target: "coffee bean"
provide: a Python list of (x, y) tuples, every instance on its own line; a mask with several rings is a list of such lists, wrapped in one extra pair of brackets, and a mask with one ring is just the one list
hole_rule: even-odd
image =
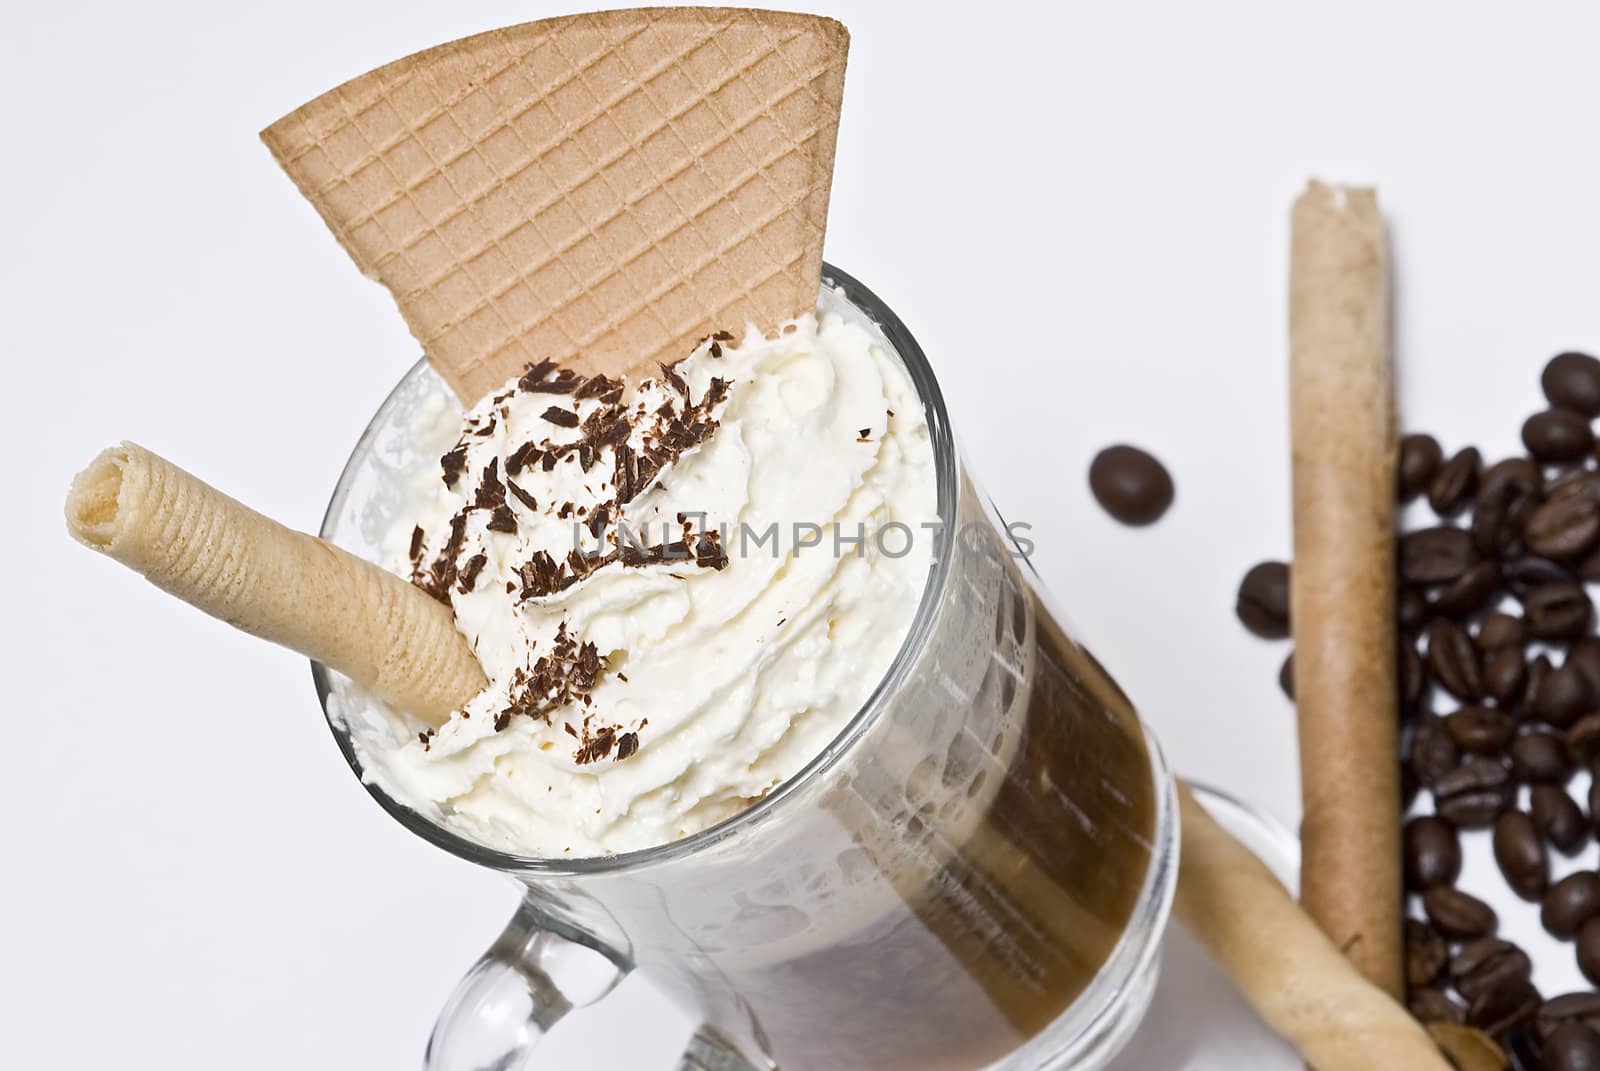
[(1431, 615), (1431, 608), (1425, 595), (1415, 588), (1402, 587), (1397, 596), (1396, 619), (1400, 629), (1412, 632), (1419, 631)]
[(1281, 689), (1290, 700), (1294, 700), (1293, 655), (1292, 651), (1285, 659), (1281, 666), (1278, 678)]
[(1515, 491), (1511, 488), (1503, 486), (1492, 491), (1481, 487), (1474, 503), (1468, 528), (1473, 545), (1480, 554), (1491, 556), (1498, 554), (1509, 541), (1516, 538), (1521, 530), (1521, 525), (1508, 525)]
[(1407, 711), (1417, 709), (1427, 686), (1427, 674), (1422, 660), (1413, 643), (1402, 636), (1397, 653), (1396, 670), (1400, 688), (1400, 696), (1403, 708)]
[(1518, 780), (1530, 783), (1564, 784), (1571, 774), (1572, 764), (1567, 752), (1565, 739), (1551, 732), (1534, 731), (1517, 736), (1511, 743), (1510, 752), (1513, 773)]
[(1419, 719), (1411, 739), (1410, 766), (1420, 783), (1431, 788), (1457, 768), (1459, 763), (1459, 750), (1444, 727), (1443, 721), (1436, 715), (1427, 712)]
[[(1458, 980), (1482, 973), (1482, 977), (1487, 978), (1494, 974), (1507, 963), (1514, 965), (1526, 959), (1520, 948), (1508, 940), (1494, 937), (1485, 937), (1464, 942), (1448, 960), (1448, 973), (1453, 980)], [(1481, 991), (1482, 985), (1469, 984), (1470, 992), (1462, 991), (1463, 997)]]
[(1588, 628), (1592, 612), (1592, 604), (1582, 585), (1572, 582), (1559, 582), (1540, 585), (1529, 590), (1523, 597), (1525, 625), (1528, 635), (1537, 639), (1572, 639), (1581, 636)]
[(1563, 665), (1572, 666), (1576, 671), (1589, 685), (1596, 695), (1600, 697), (1600, 637), (1588, 636), (1579, 640), (1570, 647)]
[(1523, 443), (1534, 457), (1545, 462), (1571, 461), (1583, 457), (1595, 444), (1588, 419), (1582, 414), (1569, 409), (1553, 408), (1531, 415), (1524, 424), (1522, 430)]
[(1540, 994), (1528, 979), (1506, 978), (1503, 983), (1484, 992), (1468, 1006), (1467, 1022), (1489, 1036), (1499, 1036), (1523, 1024), (1531, 1021), (1541, 1002)]
[(1541, 1051), (1542, 1056), (1540, 1064), (1541, 1071), (1600, 1071), (1600, 1035), (1582, 1022), (1568, 1022), (1559, 1026), (1545, 1039)]
[(1542, 783), (1533, 785), (1530, 791), (1530, 813), (1536, 826), (1551, 845), (1565, 854), (1572, 854), (1587, 843), (1589, 831), (1587, 822), (1581, 809), (1562, 788), (1555, 784)]
[(1400, 440), (1396, 473), (1398, 490), (1401, 501), (1408, 501), (1425, 491), (1433, 479), (1443, 461), (1443, 454), (1439, 442), (1432, 436), (1424, 433), (1408, 434)]
[(1600, 917), (1591, 917), (1581, 925), (1576, 937), (1576, 953), (1578, 965), (1585, 977), (1593, 984), (1600, 985)]
[(1559, 1027), (1569, 1022), (1578, 1022), (1593, 1029), (1600, 1024), (1600, 993), (1590, 992), (1577, 992), (1557, 996), (1546, 1000), (1537, 1013), (1535, 1025), (1538, 1035), (1542, 1038), (1547, 1038)]
[(1439, 932), (1448, 938), (1460, 940), (1488, 936), (1495, 928), (1498, 921), (1494, 910), (1486, 903), (1462, 891), (1449, 886), (1439, 886), (1427, 891), (1423, 896), (1423, 908), (1428, 918)]
[(1236, 614), (1244, 625), (1255, 635), (1270, 639), (1285, 638), (1290, 632), (1290, 577), (1289, 566), (1282, 562), (1268, 561), (1257, 564), (1249, 570), (1240, 585), (1236, 601)]
[(1121, 523), (1132, 526), (1148, 525), (1161, 517), (1172, 503), (1175, 493), (1173, 481), (1167, 469), (1151, 454), (1132, 446), (1116, 445), (1100, 451), (1092, 461), (1089, 472), (1089, 483), (1093, 496), (1106, 512)]
[(1511, 792), (1503, 790), (1482, 790), (1459, 794), (1436, 802), (1435, 811), (1438, 816), (1460, 830), (1476, 830), (1489, 828), (1499, 815), (1512, 805), (1515, 798)]
[(1410, 583), (1428, 584), (1443, 583), (1456, 579), (1474, 563), (1476, 556), (1468, 531), (1450, 526), (1439, 526), (1410, 532), (1401, 537), (1399, 548), (1399, 569), (1402, 579)]
[(1440, 989), (1428, 987), (1414, 988), (1407, 999), (1407, 1006), (1413, 1017), (1423, 1023), (1435, 1023), (1440, 1022), (1458, 1025), (1465, 1023), (1466, 1008), (1460, 1004)]
[(1493, 837), (1493, 849), (1496, 860), (1507, 883), (1519, 896), (1529, 900), (1537, 900), (1543, 895), (1548, 885), (1548, 858), (1544, 843), (1532, 818), (1522, 811), (1509, 810), (1499, 815), (1495, 822)]
[(1499, 565), (1493, 561), (1485, 560), (1477, 562), (1438, 592), (1431, 605), (1435, 612), (1451, 618), (1462, 618), (1476, 611), (1500, 591)]
[(1482, 675), (1484, 690), (1501, 704), (1509, 704), (1521, 693), (1526, 677), (1527, 667), (1522, 649), (1516, 645), (1495, 649), (1484, 659)]
[(1445, 723), (1449, 735), (1461, 750), (1479, 755), (1491, 755), (1499, 753), (1512, 741), (1517, 729), (1517, 723), (1511, 715), (1499, 710), (1478, 706), (1466, 706), (1446, 716)]
[[(1528, 662), (1522, 697), (1516, 706), (1521, 717), (1525, 720), (1539, 717), (1537, 703), (1548, 685), (1548, 680), (1555, 670), (1547, 654), (1539, 654)], [(1580, 685), (1586, 686), (1579, 678)]]
[(1508, 789), (1512, 786), (1512, 773), (1505, 764), (1493, 758), (1474, 757), (1438, 778), (1431, 788), (1437, 797), (1448, 797), (1476, 791)]
[(1438, 620), (1430, 629), (1427, 657), (1428, 665), (1439, 684), (1456, 697), (1470, 702), (1483, 694), (1483, 688), (1477, 650), (1466, 630), (1451, 620)]
[(1592, 712), (1581, 717), (1568, 728), (1565, 739), (1568, 750), (1575, 760), (1581, 763), (1590, 764), (1600, 755), (1600, 712)]
[(1570, 582), (1574, 577), (1559, 563), (1534, 555), (1517, 555), (1504, 559), (1501, 564), (1501, 577), (1513, 591), (1520, 595), (1539, 585), (1556, 582)]
[(1481, 454), (1475, 447), (1467, 447), (1457, 453), (1440, 467), (1428, 488), (1428, 502), (1437, 514), (1445, 516), (1460, 508), (1475, 490), (1481, 462)]
[(1571, 874), (1552, 885), (1544, 896), (1541, 909), (1541, 923), (1551, 935), (1564, 939), (1573, 937), (1583, 923), (1600, 912), (1600, 875), (1591, 870), (1582, 870)]
[(1529, 550), (1548, 559), (1565, 561), (1585, 556), (1600, 543), (1600, 502), (1588, 496), (1568, 495), (1550, 499), (1532, 510), (1522, 527), (1523, 538)]
[(1455, 828), (1444, 820), (1435, 816), (1419, 816), (1408, 820), (1402, 831), (1405, 876), (1409, 888), (1420, 891), (1439, 885), (1453, 883), (1459, 875), (1461, 866), (1461, 850)]
[(1600, 415), (1600, 361), (1588, 354), (1580, 352), (1564, 352), (1551, 359), (1544, 368), (1540, 381), (1545, 395), (1552, 405), (1570, 409), (1591, 416)]
[[(1532, 697), (1532, 706), (1534, 714), (1548, 724), (1563, 729), (1570, 727), (1578, 718), (1595, 707), (1596, 694), (1577, 665), (1566, 663), (1559, 668), (1547, 670)], [(1548, 661), (1542, 654), (1530, 668), (1530, 689), (1540, 660)]]
[(1519, 646), (1523, 640), (1523, 626), (1520, 618), (1503, 612), (1496, 611), (1485, 615), (1479, 624), (1476, 639), (1480, 649), (1486, 652), (1509, 646)]
[(1544, 484), (1543, 472), (1537, 463), (1527, 457), (1515, 456), (1498, 462), (1484, 470), (1479, 483), (1479, 495), (1509, 493), (1513, 498), (1541, 494)]
[(1447, 941), (1428, 924), (1418, 920), (1407, 918), (1403, 923), (1405, 967), (1408, 988), (1415, 989), (1429, 985), (1439, 977), (1450, 957)]

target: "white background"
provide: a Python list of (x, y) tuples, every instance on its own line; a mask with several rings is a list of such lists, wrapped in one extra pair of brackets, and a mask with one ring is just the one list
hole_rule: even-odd
[[(385, 291), (360, 277), (254, 136), (280, 114), (369, 67), (462, 34), (569, 10), (542, 1), (288, 0), (242, 5), (193, 2), (30, 6), (9, 16), (0, 74), (5, 164), (0, 170), (0, 326), (13, 386), (3, 433), (9, 473), (4, 545), (8, 699), (0, 755), (7, 832), (0, 892), (0, 1064), (10, 1067), (413, 1067), (440, 1001), (512, 910), (510, 886), (413, 840), (367, 799), (330, 742), (302, 660), (229, 631), (68, 542), (58, 511), (70, 475), (106, 443), (134, 438), (286, 522), (314, 528), (348, 450), (375, 406), (417, 353)], [(1398, 260), (1400, 388), (1406, 423), (1503, 452), (1537, 399), (1537, 369), (1559, 348), (1600, 350), (1599, 7), (1590, 3), (834, 3), (816, 0), (854, 32), (827, 255), (882, 294), (916, 332), (942, 378), (974, 469), (1009, 516), (1035, 525), (1037, 563), (1061, 605), (1154, 723), (1180, 771), (1235, 789), (1292, 825), (1298, 812), (1292, 714), (1273, 681), (1285, 647), (1252, 640), (1231, 617), (1234, 586), (1248, 564), (1288, 551), (1283, 307), (1287, 204), (1308, 175), (1380, 182)], [(1147, 445), (1171, 464), (1180, 494), (1166, 521), (1144, 532), (1117, 528), (1091, 505), (1083, 474), (1095, 449), (1117, 439)], [(650, 1067), (647, 1027), (610, 1014), (588, 1020), (616, 1068)]]

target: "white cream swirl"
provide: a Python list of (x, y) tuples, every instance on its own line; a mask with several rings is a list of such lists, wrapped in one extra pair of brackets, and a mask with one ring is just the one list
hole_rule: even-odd
[[(768, 339), (752, 328), (741, 340), (706, 341), (666, 376), (627, 387), (622, 399), (505, 389), (465, 413), (454, 488), (434, 477), (416, 505), (422, 569), (445, 556), (450, 602), (490, 681), (489, 687), (426, 741), (415, 737), (368, 757), (388, 789), (480, 843), (527, 856), (578, 857), (647, 847), (696, 832), (742, 809), (800, 770), (838, 734), (885, 674), (909, 629), (931, 565), (928, 525), (937, 519), (934, 460), (921, 402), (902, 364), (874, 325), (836, 293), (825, 289), (818, 309)], [(614, 561), (564, 585), (528, 563), (543, 551), (559, 566), (574, 547), (615, 550), (618, 530), (611, 524), (602, 549), (585, 524), (602, 505), (626, 521), (637, 542), (660, 546), (682, 538), (681, 513), (699, 531), (721, 529), (719, 549), (689, 538), (702, 556), (637, 564)], [(666, 456), (667, 465), (629, 499), (614, 445), (579, 454), (575, 444), (594, 433), (611, 403), (626, 405), (632, 424), (623, 454)], [(656, 414), (690, 407), (718, 424), (668, 431)], [(545, 418), (552, 405), (575, 413), (579, 427), (561, 414)], [(517, 485), (497, 495), (496, 479)], [(447, 548), (458, 515), (458, 545)], [(663, 448), (675, 436), (682, 453)]]

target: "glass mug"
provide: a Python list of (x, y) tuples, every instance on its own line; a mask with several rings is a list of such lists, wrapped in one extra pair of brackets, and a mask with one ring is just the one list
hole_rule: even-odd
[[(933, 565), (909, 634), (887, 675), (840, 735), (801, 772), (743, 811), (704, 831), (649, 849), (584, 860), (524, 858), (480, 846), (391, 796), (366, 769), (362, 754), (400, 729), (345, 679), (313, 664), (316, 687), (342, 753), (379, 803), (410, 831), (460, 857), (501, 872), (520, 882), (525, 899), (506, 931), (463, 979), (436, 1024), (425, 1058), (430, 1071), (530, 1068), (538, 1039), (570, 1009), (599, 1000), (634, 968), (703, 1022), (678, 1067), (708, 1071), (978, 1071), (1092, 1070), (1104, 1066), (1125, 1044), (1149, 1004), (1177, 871), (1175, 796), (1162, 755), (1121, 692), (1083, 647), (1068, 637), (960, 460), (937, 382), (916, 342), (890, 310), (856, 280), (828, 266), (824, 277), (844, 315), (861, 320), (901, 359), (920, 393), (935, 454), (940, 525), (916, 535), (935, 540)], [(386, 400), (347, 463), (322, 527), (323, 537), (377, 560), (406, 508), (405, 489), (437, 460), (416, 442), (415, 419), (448, 392), (422, 361)]]

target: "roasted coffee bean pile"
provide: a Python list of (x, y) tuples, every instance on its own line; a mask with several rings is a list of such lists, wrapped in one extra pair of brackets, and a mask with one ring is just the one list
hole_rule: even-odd
[[(1600, 767), (1600, 644), (1586, 582), (1600, 580), (1600, 455), (1592, 422), (1600, 413), (1600, 359), (1568, 352), (1549, 361), (1540, 380), (1550, 407), (1530, 416), (1521, 429), (1527, 454), (1488, 462), (1471, 446), (1447, 456), (1433, 436), (1413, 433), (1401, 441), (1397, 481), (1402, 502), (1425, 498), (1436, 520), (1397, 532), (1397, 682), (1402, 722), (1402, 778), (1406, 813), (1422, 791), (1431, 795), (1432, 813), (1410, 818), (1402, 829), (1406, 888), (1420, 897), (1422, 917), (1404, 922), (1409, 1006), (1417, 1019), (1474, 1026), (1495, 1039), (1520, 1071), (1600, 1071), (1600, 992), (1545, 997), (1534, 986), (1527, 952), (1496, 936), (1498, 918), (1490, 905), (1454, 887), (1462, 864), (1461, 831), (1490, 830), (1495, 859), (1507, 885), (1518, 897), (1539, 904), (1542, 925), (1554, 938), (1571, 943), (1581, 973), (1600, 988), (1600, 873), (1588, 868), (1551, 882), (1551, 853), (1574, 855), (1589, 845), (1600, 825), (1600, 777), (1591, 782), (1584, 809), (1568, 789), (1574, 775)], [(1250, 631), (1265, 638), (1289, 635), (1288, 565), (1269, 561), (1251, 568), (1240, 586), (1236, 614)], [(1292, 655), (1279, 675), (1283, 690), (1293, 696)]]

